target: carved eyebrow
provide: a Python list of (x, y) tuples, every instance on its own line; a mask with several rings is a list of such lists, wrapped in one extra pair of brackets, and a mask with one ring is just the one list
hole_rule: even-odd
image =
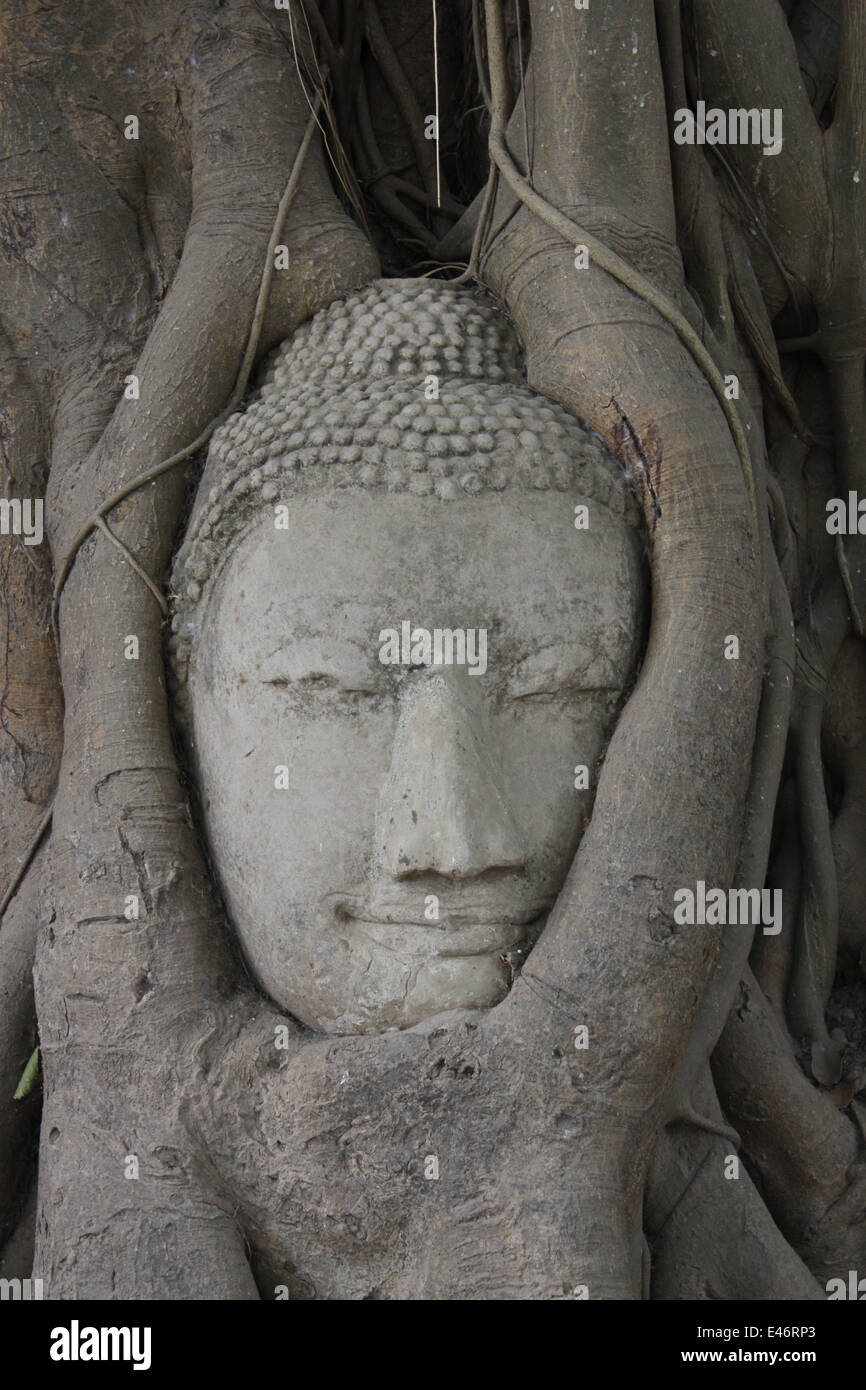
[(261, 683), (288, 685), (319, 679), (346, 689), (377, 689), (376, 672), (369, 653), (361, 643), (345, 637), (337, 638), (323, 635), (289, 640), (259, 662), (256, 674)]

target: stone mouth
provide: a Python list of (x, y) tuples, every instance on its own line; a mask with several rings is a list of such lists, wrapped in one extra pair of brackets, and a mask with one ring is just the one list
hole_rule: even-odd
[(376, 912), (365, 902), (353, 902), (344, 898), (335, 905), (335, 914), (342, 924), (377, 946), (401, 954), (434, 956), (445, 959), (471, 957), (506, 952), (536, 939), (553, 904), (552, 898), (537, 902), (522, 911), (493, 914), (466, 907), (455, 910), (444, 909), (440, 920), (428, 920), (422, 915), (408, 915), (397, 906), (379, 907)]
[(427, 923), (422, 926), (413, 923), (385, 922), (357, 918), (353, 919), (362, 934), (377, 945), (396, 952), (407, 951), (413, 954), (434, 955), (441, 958), (458, 958), (492, 954), (514, 948), (526, 934), (525, 928), (517, 924), (485, 923), (442, 930), (443, 923)]

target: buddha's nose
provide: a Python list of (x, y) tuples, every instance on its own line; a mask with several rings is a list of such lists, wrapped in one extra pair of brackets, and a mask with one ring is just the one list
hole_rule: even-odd
[(431, 871), (454, 878), (472, 877), (491, 869), (522, 870), (525, 866), (519, 831), (500, 785), (497, 754), (481, 685), (484, 677), (474, 677), (459, 667), (436, 667), (410, 673), (404, 681), (390, 769), (380, 800), (379, 827), (380, 847), (385, 869), (396, 880)]

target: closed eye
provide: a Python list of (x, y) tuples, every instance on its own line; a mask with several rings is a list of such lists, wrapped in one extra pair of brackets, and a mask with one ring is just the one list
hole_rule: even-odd
[(551, 700), (561, 693), (568, 682), (567, 661), (563, 660), (565, 654), (560, 650), (548, 647), (526, 658), (516, 667), (508, 683), (508, 695), (513, 701), (532, 702), (542, 702)]
[(313, 638), (290, 643), (262, 660), (258, 668), (258, 678), (262, 683), (298, 693), (323, 694), (376, 695), (379, 691), (379, 684), (363, 651), (354, 643), (342, 643), (333, 651), (321, 639)]
[(311, 692), (333, 692), (339, 694), (362, 695), (376, 695), (380, 693), (376, 685), (366, 680), (360, 680), (349, 675), (338, 675), (334, 673), (321, 671), (312, 671), (308, 673), (292, 675), (278, 675), (262, 678), (263, 683), (284, 689)]
[(321, 687), (334, 687), (342, 685), (339, 678), (328, 672), (311, 672), (306, 674), (287, 676), (289, 675), (281, 675), (263, 678), (263, 683), (283, 687), (299, 687), (317, 685)]
[(542, 703), (549, 702), (564, 692), (559, 686), (551, 689), (525, 690), (510, 693), (512, 701), (525, 703), (534, 702)]
[(617, 692), (618, 688), (607, 679), (615, 673), (604, 669), (608, 663), (601, 662), (584, 649), (572, 647), (556, 646), (544, 648), (519, 663), (512, 673), (507, 686), (508, 697), (514, 702), (529, 703), (549, 703), (555, 700), (598, 691)]

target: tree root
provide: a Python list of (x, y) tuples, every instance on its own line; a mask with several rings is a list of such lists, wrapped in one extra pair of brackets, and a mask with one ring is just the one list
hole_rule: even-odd
[(499, 0), (485, 0), (490, 61), (490, 81), (493, 103), (489, 147), (491, 157), (508, 185), (523, 204), (570, 245), (585, 245), (591, 259), (628, 289), (654, 308), (673, 329), (692, 357), (714, 392), (727, 422), (737, 450), (757, 532), (759, 528), (758, 510), (749, 445), (735, 406), (727, 397), (724, 379), (692, 326), (675, 305), (644, 276), (575, 222), (544, 199), (519, 172), (508, 150), (505, 137), (505, 56)]
[[(125, 485), (110, 496), (77, 535), (58, 570), (55, 582), (52, 609), (52, 622), (59, 651), (58, 615), (60, 596), (81, 546), (94, 529), (99, 529), (111, 540), (157, 600), (164, 615), (168, 610), (165, 598), (160, 588), (139, 564), (129, 550), (107, 525), (106, 518), (114, 508), (132, 494), (191, 457), (206, 445), (215, 431), (237, 408), (246, 389), (255, 359), (273, 277), (276, 249), (290, 205), (296, 193), (307, 152), (317, 125), (321, 98), (320, 93), (316, 98), (310, 119), (277, 210), (265, 258), (257, 300), (244, 354), (228, 405), (212, 419), (191, 443)], [(29, 846), (0, 903), (0, 921), (26, 873), (52, 818), (53, 807), (48, 807)]]
[[(296, 193), (313, 135), (318, 126), (318, 115), (322, 98), (320, 92), (316, 97), (313, 109), (277, 210), (267, 248), (254, 312), (244, 353), (229, 402), (205, 427), (192, 442), (120, 488), (105, 501), (87, 524), (77, 534), (57, 570), (52, 611), (52, 621), (56, 632), (60, 596), (80, 547), (95, 528), (99, 527), (112, 510), (133, 493), (191, 457), (206, 445), (215, 431), (237, 408), (245, 392), (254, 363), (275, 269), (275, 252), (289, 208)], [(138, 566), (135, 571), (141, 575), (152, 592), (159, 592), (154, 582), (142, 575)], [(113, 542), (117, 538), (109, 533)]]

